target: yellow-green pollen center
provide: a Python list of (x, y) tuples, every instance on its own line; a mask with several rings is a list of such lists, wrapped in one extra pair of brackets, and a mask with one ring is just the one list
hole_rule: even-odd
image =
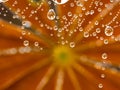
[(53, 58), (55, 63), (61, 66), (66, 66), (70, 65), (73, 60), (74, 55), (73, 55), (72, 51), (69, 47), (65, 46), (59, 46), (55, 48), (54, 49), (53, 54)]

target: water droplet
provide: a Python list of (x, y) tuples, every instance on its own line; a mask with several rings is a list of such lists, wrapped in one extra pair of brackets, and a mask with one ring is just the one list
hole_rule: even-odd
[(36, 47), (40, 45), (38, 44), (40, 43), (36, 42), (34, 44)]
[(83, 30), (82, 26), (81, 28), (80, 26), (79, 31), (82, 32)]
[(109, 43), (108, 39), (104, 39), (104, 44), (108, 44)]
[(102, 55), (102, 59), (107, 59), (108, 55), (107, 57), (107, 53), (103, 53)]
[(68, 16), (71, 17), (72, 16), (72, 12), (68, 12)]
[(75, 47), (75, 42), (70, 42), (70, 47), (73, 48)]
[(55, 11), (52, 9), (50, 9), (47, 14), (47, 18), (50, 20), (54, 20), (56, 16)]
[(83, 3), (82, 3), (79, 1), (77, 1), (76, 4), (78, 6), (83, 7)]
[(96, 33), (100, 33), (101, 31), (100, 27), (99, 29), (98, 27), (96, 30)]
[(31, 22), (29, 21), (23, 21), (22, 24), (23, 26), (28, 28), (31, 27)]
[(29, 42), (30, 41), (26, 40), (23, 42), (24, 46), (29, 46)]
[(90, 13), (92, 15), (96, 12), (93, 10), (91, 10)]
[(59, 1), (61, 2), (57, 2), (60, 0), (51, 0), (55, 3), (58, 4), (64, 4), (68, 2), (70, 0), (61, 0)]
[(1, 3), (6, 2), (9, 0), (0, 0), (0, 3), (3, 2)]
[(105, 74), (101, 74), (101, 78), (105, 78)]
[(74, 3), (70, 3), (70, 6), (73, 7), (74, 7)]
[(55, 25), (53, 28), (55, 31), (58, 30), (58, 26)]
[(103, 88), (103, 84), (101, 83), (99, 84), (98, 85), (99, 88)]
[(22, 31), (22, 35), (25, 35), (26, 33), (26, 31)]
[(105, 31), (105, 35), (108, 36), (112, 36), (114, 31), (112, 27), (110, 26), (106, 26)]
[(88, 32), (84, 32), (84, 37), (87, 37), (85, 38), (89, 37), (89, 33)]

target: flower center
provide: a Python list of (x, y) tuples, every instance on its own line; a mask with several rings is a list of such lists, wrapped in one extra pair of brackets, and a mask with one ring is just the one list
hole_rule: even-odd
[(72, 62), (74, 58), (74, 56), (71, 49), (69, 47), (65, 46), (57, 46), (59, 47), (55, 47), (53, 51), (53, 57), (54, 61), (57, 65), (64, 66), (69, 66)]

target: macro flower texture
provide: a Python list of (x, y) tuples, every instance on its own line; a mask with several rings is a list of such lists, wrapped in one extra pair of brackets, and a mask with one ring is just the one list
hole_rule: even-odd
[(120, 0), (0, 0), (0, 90), (120, 90)]

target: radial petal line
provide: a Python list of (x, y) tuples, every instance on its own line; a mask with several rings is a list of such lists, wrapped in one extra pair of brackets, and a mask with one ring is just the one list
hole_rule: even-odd
[(51, 66), (48, 70), (47, 72), (39, 83), (36, 88), (36, 90), (43, 90), (43, 89), (45, 86), (50, 80), (55, 71), (55, 67), (53, 66)]
[(66, 69), (70, 80), (73, 85), (75, 90), (81, 90), (81, 87), (76, 76), (74, 70), (73, 72), (72, 68), (68, 68)]
[(64, 74), (63, 70), (59, 70), (58, 72), (57, 79), (55, 87), (55, 90), (62, 90), (64, 79)]

